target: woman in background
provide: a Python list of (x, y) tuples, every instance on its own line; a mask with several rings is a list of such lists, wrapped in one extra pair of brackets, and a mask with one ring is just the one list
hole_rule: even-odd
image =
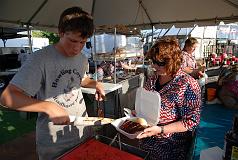
[(153, 63), (152, 67), (156, 70), (154, 75), (148, 78), (148, 80), (145, 85), (145, 89), (158, 92), (161, 97), (161, 106), (159, 123), (156, 125), (145, 129), (143, 133), (138, 136), (140, 140), (140, 146), (142, 149), (150, 152), (149, 160), (184, 160), (186, 157), (186, 153), (192, 138), (192, 131), (196, 128), (200, 121), (201, 92), (197, 81), (181, 69), (182, 57), (182, 52), (179, 46), (178, 39), (166, 37), (160, 40), (153, 45), (148, 54)]
[(184, 48), (183, 48), (182, 52), (183, 58), (182, 67), (183, 71), (189, 74), (196, 79), (198, 79), (203, 76), (203, 72), (198, 67), (195, 57), (195, 51), (198, 45), (198, 42), (196, 38), (190, 37), (185, 42)]

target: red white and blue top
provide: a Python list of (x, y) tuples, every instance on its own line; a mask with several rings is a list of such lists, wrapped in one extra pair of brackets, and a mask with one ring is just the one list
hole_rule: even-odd
[(159, 86), (158, 80), (158, 76), (155, 75), (151, 77), (149, 77), (144, 87), (145, 89), (159, 92), (159, 93), (161, 97), (161, 105), (159, 125), (164, 125), (177, 121), (181, 120), (184, 127), (188, 129), (188, 130), (192, 130), (196, 128), (200, 121), (201, 98), (201, 91), (199, 85), (196, 80), (184, 72), (180, 69), (175, 75), (175, 77), (170, 81), (163, 86)]
[(200, 121), (201, 95), (201, 91), (199, 86), (196, 80), (189, 75), (184, 72), (180, 69), (176, 74), (174, 78), (163, 86), (159, 85), (158, 76), (149, 77), (145, 85), (145, 89), (152, 91), (156, 91), (160, 94), (161, 98), (161, 102), (160, 119), (158, 125), (164, 125), (172, 123), (177, 121), (181, 121), (184, 126), (189, 130), (185, 132), (165, 134), (144, 138), (139, 141), (140, 148), (144, 150), (149, 152), (149, 160), (182, 160), (186, 159), (186, 155), (188, 152), (192, 138), (193, 133), (191, 131), (195, 129), (198, 125)]

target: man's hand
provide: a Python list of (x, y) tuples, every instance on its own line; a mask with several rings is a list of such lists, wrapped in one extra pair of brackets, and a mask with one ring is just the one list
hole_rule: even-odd
[(103, 83), (97, 82), (96, 83), (96, 88), (95, 99), (99, 101), (105, 100), (105, 93), (104, 88), (102, 84)]
[(54, 124), (59, 125), (65, 125), (70, 124), (70, 121), (68, 113), (64, 108), (55, 103), (51, 102), (50, 101), (48, 106), (47, 104), (47, 109), (46, 113), (47, 113), (50, 119)]

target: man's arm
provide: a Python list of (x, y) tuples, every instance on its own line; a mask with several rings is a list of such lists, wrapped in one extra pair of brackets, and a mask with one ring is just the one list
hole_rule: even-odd
[(42, 112), (48, 114), (50, 119), (51, 119), (54, 124), (64, 124), (69, 123), (69, 118), (68, 114), (64, 108), (55, 103), (51, 102), (38, 100), (33, 98), (29, 96), (22, 90), (15, 86), (16, 85), (9, 84), (3, 92), (0, 99), (0, 103), (7, 108), (21, 111), (32, 112)]
[(95, 88), (97, 93), (99, 94), (99, 97), (97, 97), (98, 95), (96, 94), (96, 99), (101, 100), (103, 100), (103, 97), (105, 97), (105, 93), (104, 88), (101, 82), (96, 82), (98, 81), (93, 80), (86, 76), (86, 78), (85, 76), (82, 80), (81, 86), (87, 88)]

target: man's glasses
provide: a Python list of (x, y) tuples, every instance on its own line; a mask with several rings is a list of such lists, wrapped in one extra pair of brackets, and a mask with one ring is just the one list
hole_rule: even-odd
[(155, 64), (159, 66), (165, 66), (166, 64), (166, 62), (164, 61), (158, 61), (154, 59), (152, 59), (152, 62), (155, 66)]

